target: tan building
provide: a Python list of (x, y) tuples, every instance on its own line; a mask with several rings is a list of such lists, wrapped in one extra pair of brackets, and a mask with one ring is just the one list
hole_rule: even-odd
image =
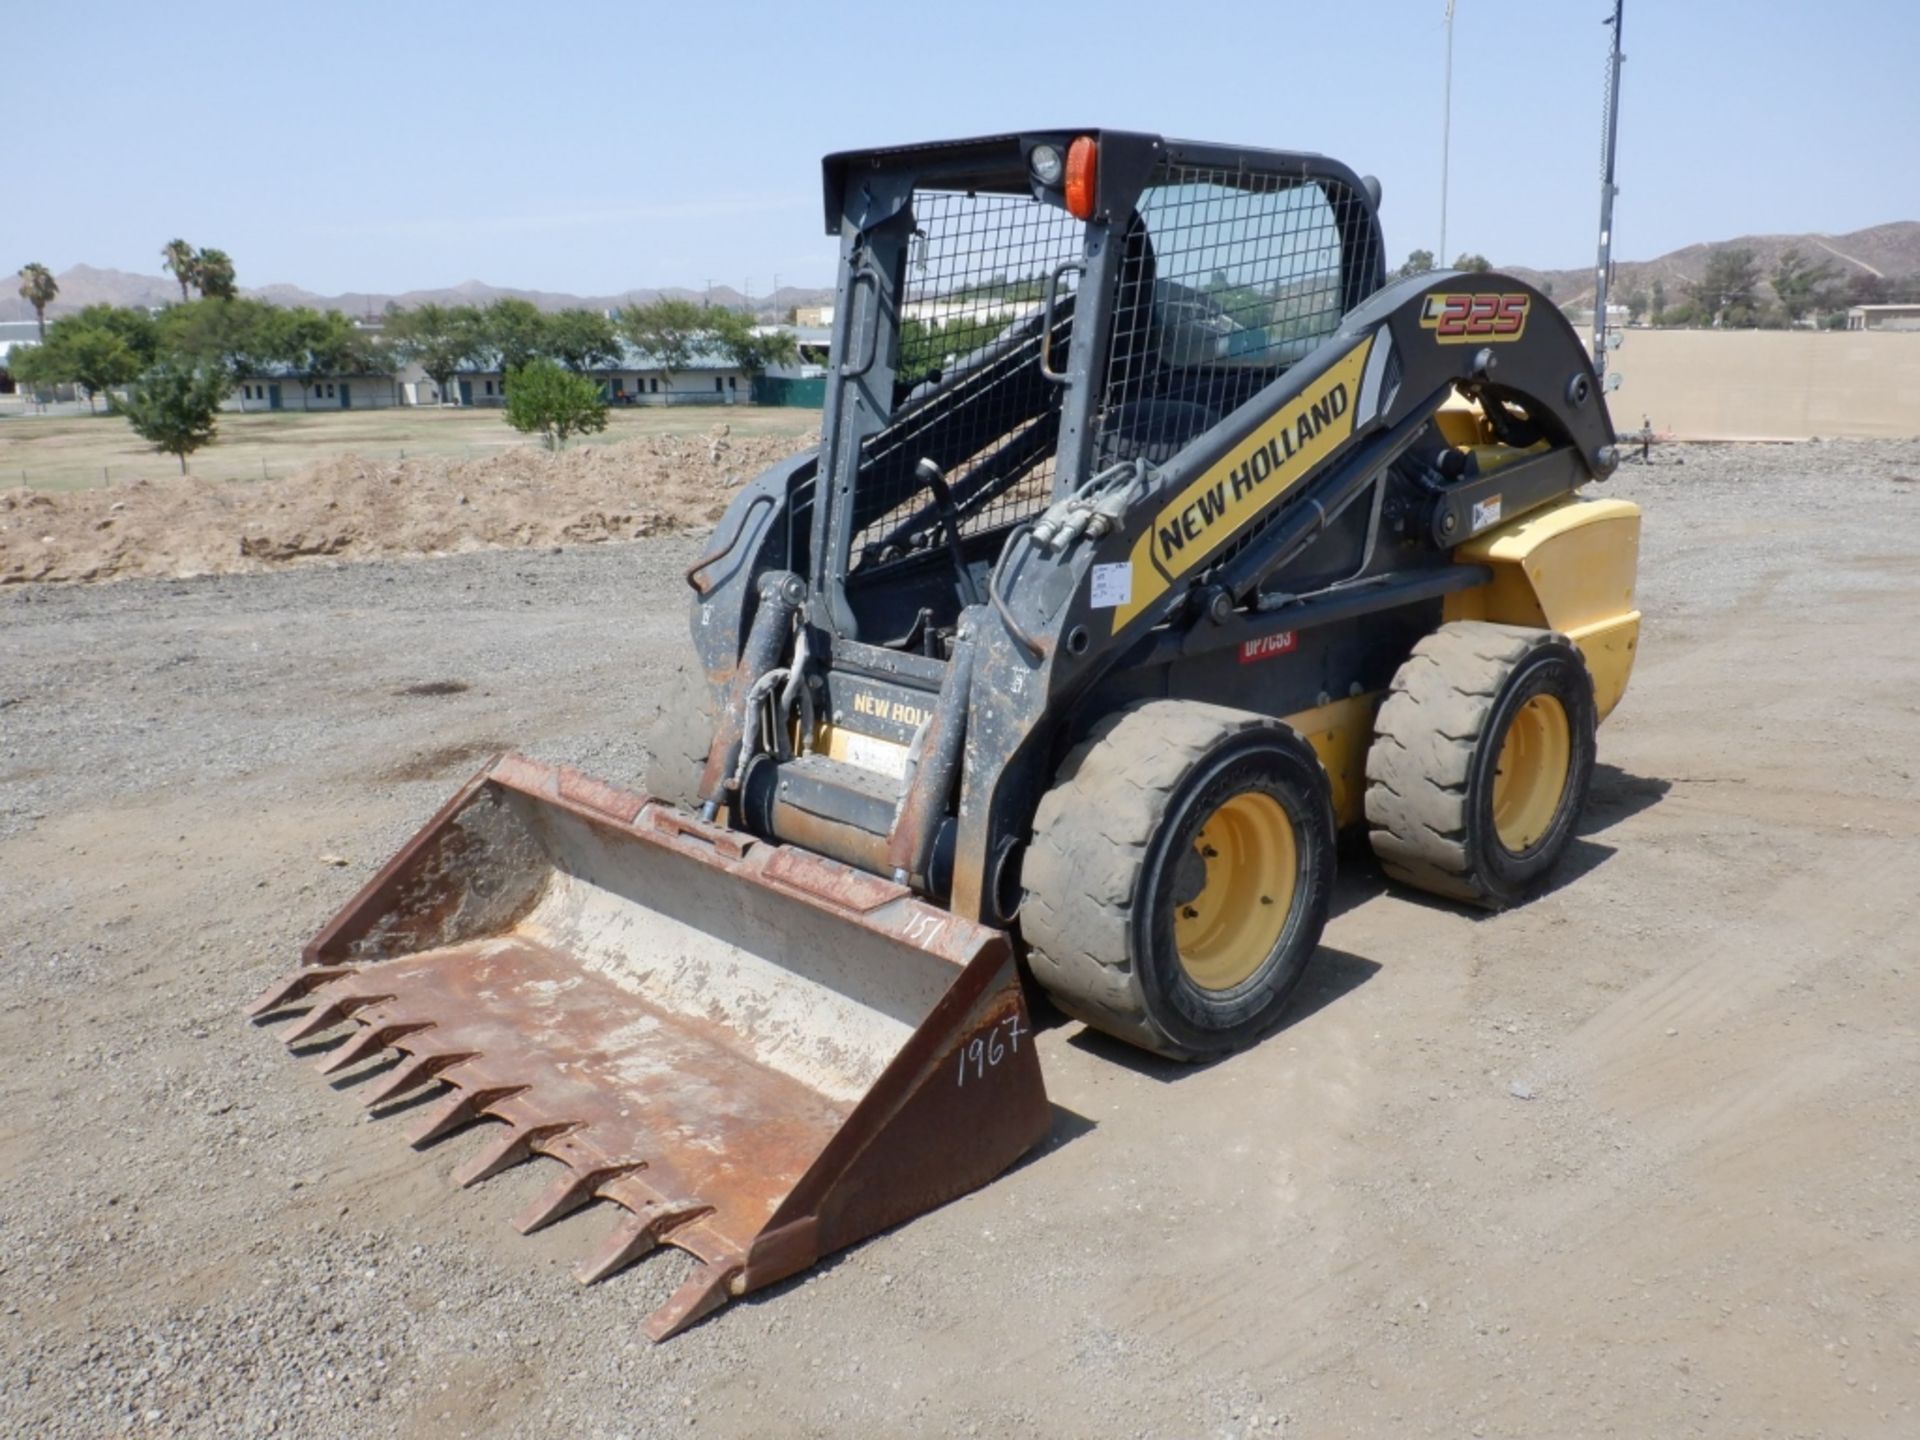
[(1920, 304), (1876, 304), (1851, 307), (1848, 312), (1847, 329), (1851, 331), (1892, 330), (1920, 331)]

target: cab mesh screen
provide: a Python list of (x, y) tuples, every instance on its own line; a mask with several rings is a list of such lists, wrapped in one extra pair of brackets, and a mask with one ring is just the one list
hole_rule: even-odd
[(1333, 181), (1163, 163), (1143, 194), (1125, 237), (1097, 431), (1100, 460), (1140, 456), (1160, 462), (1231, 412), (1333, 334), (1376, 264), (1366, 201)]
[[(912, 200), (914, 226), (900, 288), (894, 420), (866, 443), (857, 489), (854, 567), (877, 565), (940, 543), (941, 521), (915, 468), (924, 457), (942, 467), (965, 535), (1003, 527), (1036, 513), (1048, 504), (1058, 432), (1060, 388), (1041, 376), (1042, 320), (1047, 280), (1059, 265), (1081, 255), (1083, 225), (1064, 211), (1023, 196), (921, 191)], [(1050, 361), (1057, 370), (1065, 367), (1077, 270), (1069, 270), (1059, 281)]]

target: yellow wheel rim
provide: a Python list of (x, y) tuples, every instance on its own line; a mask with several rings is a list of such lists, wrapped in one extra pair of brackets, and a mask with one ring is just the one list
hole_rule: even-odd
[(1297, 880), (1298, 850), (1293, 826), (1282, 804), (1265, 792), (1251, 791), (1232, 796), (1215, 810), (1196, 835), (1192, 846), (1205, 865), (1205, 880), (1200, 892), (1180, 905), (1174, 919), (1174, 939), (1183, 969), (1198, 987), (1219, 992), (1244, 983), (1269, 958), (1278, 943), (1292, 907)]
[(1513, 716), (1501, 744), (1492, 785), (1492, 816), (1499, 843), (1511, 853), (1522, 853), (1540, 841), (1554, 820), (1566, 789), (1571, 763), (1571, 729), (1564, 706), (1552, 695), (1538, 694), (1529, 699)]

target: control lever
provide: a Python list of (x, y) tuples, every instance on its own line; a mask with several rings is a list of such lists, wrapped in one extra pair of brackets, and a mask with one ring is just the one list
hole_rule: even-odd
[(982, 601), (973, 575), (966, 563), (961, 541), (959, 512), (940, 466), (930, 458), (922, 457), (915, 467), (916, 478), (926, 485), (933, 496), (936, 509), (943, 523), (947, 547), (957, 574), (960, 589), (966, 605), (980, 605)]

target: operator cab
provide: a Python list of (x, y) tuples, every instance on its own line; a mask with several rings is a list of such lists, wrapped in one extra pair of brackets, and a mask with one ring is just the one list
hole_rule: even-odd
[(1343, 315), (1384, 282), (1375, 185), (1322, 156), (1193, 144), (1125, 131), (1046, 131), (830, 156), (824, 163), (827, 225), (842, 241), (829, 392), (815, 492), (830, 502), (805, 509), (807, 555), (790, 557), (815, 594), (814, 619), (842, 638), (941, 657), (963, 606), (982, 602), (1007, 539), (1052, 503), (1118, 462), (1160, 465), (1266, 387), (1335, 331)]

